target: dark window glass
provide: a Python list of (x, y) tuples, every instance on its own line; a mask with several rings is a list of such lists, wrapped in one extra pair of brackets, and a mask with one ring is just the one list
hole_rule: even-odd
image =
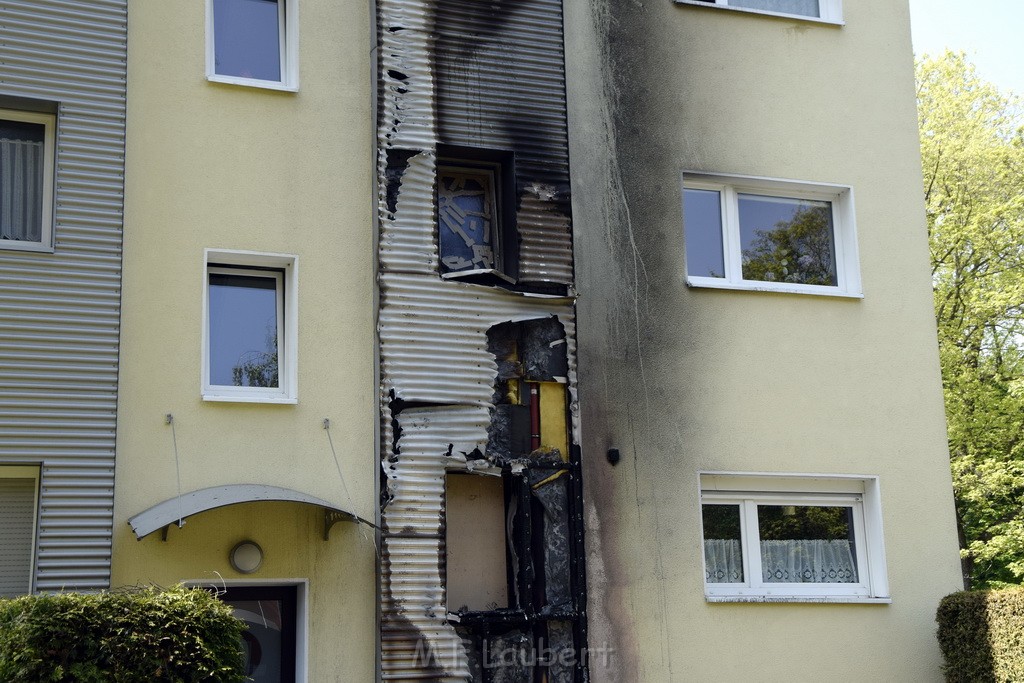
[(856, 583), (858, 579), (851, 507), (839, 506), (768, 505), (757, 505), (763, 581), (771, 583)]
[(44, 151), (45, 125), (36, 123), (5, 120), (0, 122), (0, 239), (36, 242), (42, 241), (44, 178)]
[(488, 169), (456, 168), (441, 167), (438, 171), (438, 237), (441, 262), (445, 272), (487, 269), (501, 269), (498, 258), (499, 248), (498, 225), (496, 218), (496, 187), (495, 172)]
[(275, 81), (281, 81), (281, 32), (279, 6), (277, 0), (214, 0), (214, 43), (215, 73), (221, 75)]
[(743, 562), (741, 538), (740, 508), (739, 504), (703, 504), (702, 508), (706, 579), (707, 583), (744, 583)]
[(259, 276), (224, 273), (209, 273), (209, 381), (211, 385), (230, 386), (279, 387), (278, 366), (278, 280), (273, 276)]
[(297, 590), (295, 586), (241, 586), (228, 588), (219, 598), (232, 607), (235, 617), (245, 622), (248, 628), (242, 635), (242, 647), (245, 663), (245, 673), (249, 680), (255, 683), (293, 683), (295, 679)]
[(743, 279), (761, 281), (832, 286), (837, 286), (835, 249), (831, 202), (742, 194), (738, 196)]
[(725, 275), (723, 249), (721, 199), (719, 191), (692, 189), (684, 189), (684, 215), (685, 243), (688, 275), (695, 276), (723, 278)]

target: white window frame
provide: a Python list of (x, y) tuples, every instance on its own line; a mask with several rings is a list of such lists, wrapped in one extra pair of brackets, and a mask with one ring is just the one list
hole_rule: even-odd
[(8, 109), (0, 109), (0, 120), (6, 120), (44, 125), (43, 172), (43, 188), (41, 214), (41, 236), (39, 241), (15, 240), (0, 240), (0, 249), (42, 252), (52, 253), (54, 249), (54, 189), (56, 134), (56, 116), (52, 114)]
[[(298, 258), (294, 255), (231, 250), (206, 249), (204, 253), (202, 315), (201, 384), (203, 401), (293, 404), (298, 402), (297, 381), (298, 294), (297, 289)], [(275, 274), (266, 270), (246, 271), (245, 267), (271, 269), (279, 273), (277, 296), (279, 334), (278, 363), (279, 387), (239, 387), (210, 384), (209, 273), (226, 272), (241, 275), (271, 276)]]
[[(719, 278), (686, 274), (686, 282), (688, 286), (738, 290), (778, 292), (856, 298), (863, 298), (859, 266), (853, 191), (851, 186), (729, 174), (715, 174), (683, 171), (683, 189), (706, 190), (719, 192), (721, 201), (722, 237), (725, 277)], [(743, 279), (738, 199), (739, 194), (746, 194), (829, 202), (832, 207), (832, 224), (836, 262), (836, 286), (750, 280)]]
[[(885, 556), (879, 478), (872, 475), (846, 475), (701, 472), (699, 498), (701, 504), (700, 525), (702, 575), (706, 576), (707, 567), (703, 550), (703, 504), (731, 504), (740, 506), (744, 583), (704, 583), (707, 602), (792, 602), (891, 603)], [(859, 583), (770, 583), (762, 581), (756, 507), (760, 504), (783, 505), (836, 505), (852, 508)]]
[(837, 25), (845, 25), (842, 10), (842, 0), (819, 0), (820, 17), (758, 9), (745, 7), (733, 6), (730, 0), (674, 0), (679, 4), (707, 7), (771, 16)]
[(279, 0), (279, 42), (281, 73), (281, 81), (276, 81), (217, 74), (215, 62), (215, 33), (213, 0), (206, 0), (206, 75), (207, 81), (291, 92), (299, 91), (299, 74), (298, 65), (299, 49), (298, 26), (299, 28), (298, 0)]
[(35, 593), (35, 571), (38, 546), (39, 506), (41, 468), (37, 465), (0, 465), (0, 479), (30, 479), (34, 480), (33, 516), (31, 533), (32, 541), (32, 548), (27, 568), (29, 593)]
[(187, 580), (182, 583), (188, 587), (202, 588), (216, 591), (222, 587), (253, 587), (296, 586), (296, 665), (295, 680), (299, 683), (304, 683), (308, 680), (309, 632), (308, 600), (309, 590), (309, 580), (305, 578), (254, 579), (221, 579), (218, 574), (218, 579), (214, 581), (206, 580)]

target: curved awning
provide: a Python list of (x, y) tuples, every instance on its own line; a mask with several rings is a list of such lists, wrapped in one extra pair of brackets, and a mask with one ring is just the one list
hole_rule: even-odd
[(326, 516), (325, 539), (330, 527), (335, 521), (345, 520), (364, 523), (370, 526), (374, 524), (323, 499), (287, 488), (256, 484), (235, 484), (197, 490), (168, 499), (132, 517), (128, 521), (138, 539), (170, 526), (183, 526), (185, 519), (193, 515), (222, 507), (243, 503), (274, 501), (299, 503), (317, 506), (324, 509)]

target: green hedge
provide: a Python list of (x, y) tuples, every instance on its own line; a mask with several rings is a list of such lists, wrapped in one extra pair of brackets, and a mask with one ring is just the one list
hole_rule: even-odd
[(958, 592), (947, 596), (941, 601), (937, 614), (939, 643), (946, 663), (944, 667), (947, 681), (958, 683), (1015, 682), (1024, 680), (1024, 589)]
[(245, 625), (233, 617), (229, 607), (204, 590), (179, 586), (170, 589), (142, 588), (110, 593), (36, 595), (0, 601), (0, 681), (93, 682), (192, 681), (244, 682), (240, 637)]

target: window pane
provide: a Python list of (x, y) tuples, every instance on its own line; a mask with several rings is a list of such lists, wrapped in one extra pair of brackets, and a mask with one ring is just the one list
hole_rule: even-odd
[(277, 280), (273, 277), (210, 273), (209, 278), (209, 348), (210, 385), (278, 387), (278, 359)]
[(277, 0), (214, 0), (214, 32), (215, 74), (273, 81), (281, 81), (281, 30), (279, 18), (279, 8)]
[(741, 238), (743, 279), (750, 280), (833, 286), (837, 285), (832, 206), (830, 202), (740, 194), (738, 199)]
[(728, 0), (728, 5), (732, 6), (799, 15), (803, 16), (820, 17), (819, 0)]
[(292, 683), (295, 679), (296, 623), (297, 594), (295, 586), (228, 586), (220, 596), (221, 600), (231, 606), (235, 617), (245, 622), (248, 629), (242, 633), (242, 647), (246, 680), (258, 683)]
[(714, 191), (691, 189), (684, 189), (684, 220), (687, 273), (692, 276), (713, 277), (720, 278), (725, 277), (722, 232), (722, 218), (720, 192)]
[(13, 121), (0, 121), (0, 239), (38, 242), (42, 240), (43, 177), (45, 128), (43, 124)]
[(744, 582), (741, 540), (740, 505), (731, 505), (703, 504), (702, 509), (706, 574), (706, 583), (740, 583)]
[(497, 228), (495, 218), (495, 176), (490, 170), (456, 169), (440, 168), (438, 172), (438, 234), (441, 262), (447, 271), (500, 268), (495, 259), (498, 248)]
[(768, 583), (858, 583), (851, 507), (839, 506), (758, 505), (757, 509), (763, 581)]

